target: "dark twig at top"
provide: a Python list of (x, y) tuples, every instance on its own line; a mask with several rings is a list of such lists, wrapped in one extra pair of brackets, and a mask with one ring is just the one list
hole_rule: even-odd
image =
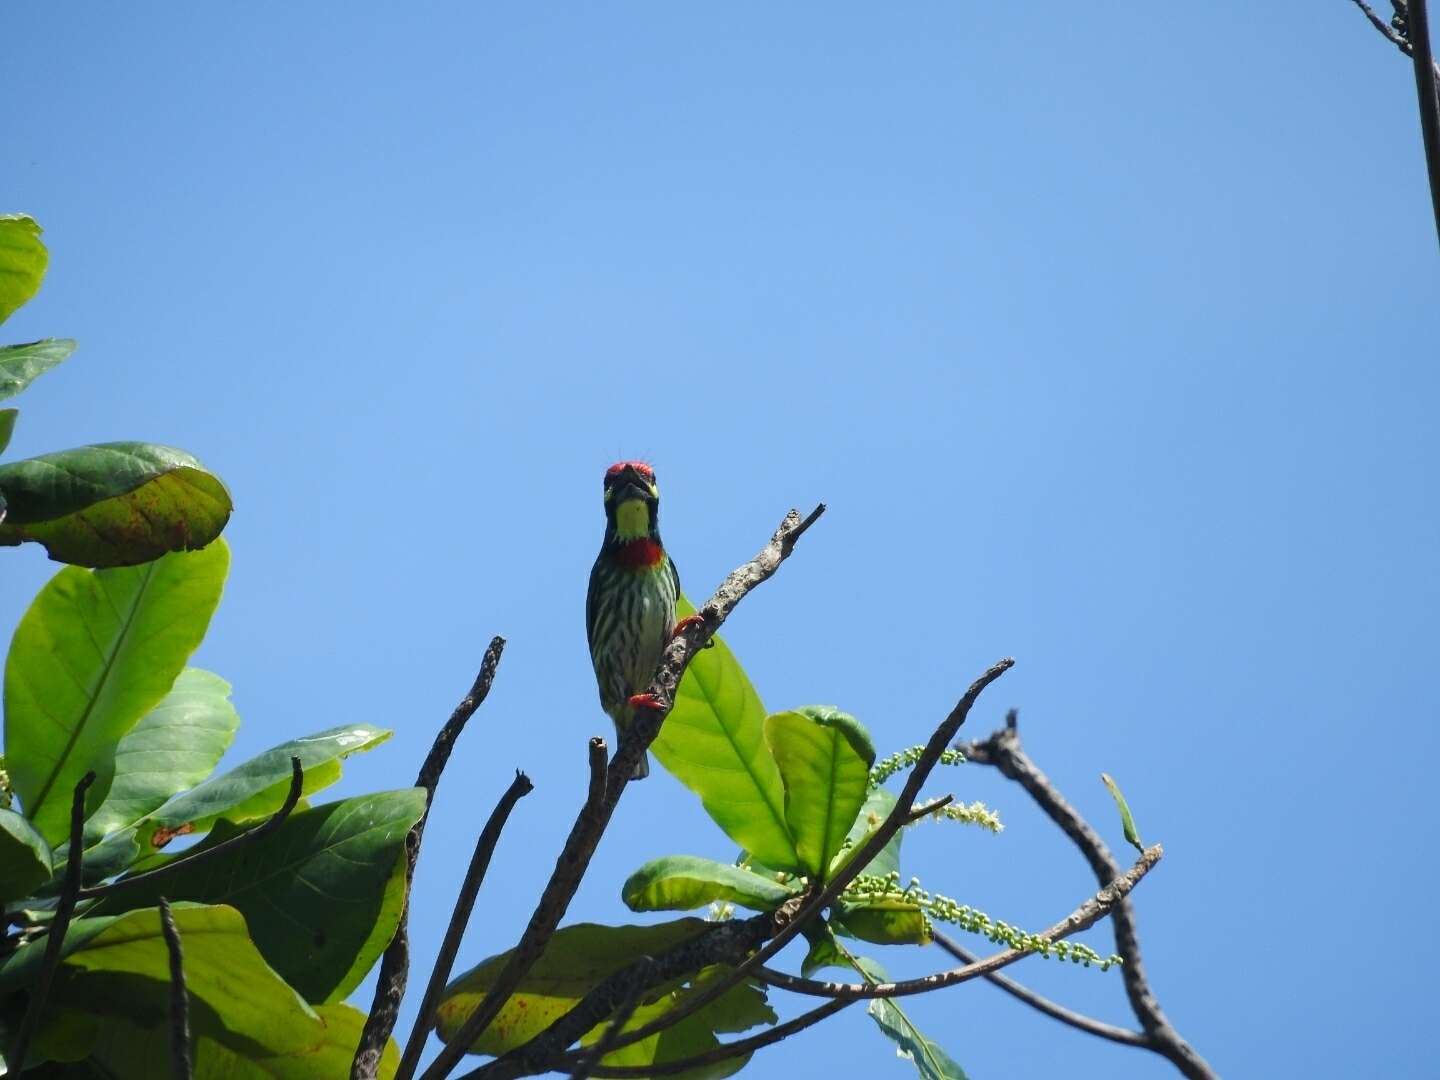
[(190, 1047), (189, 1002), (183, 967), (183, 953), (179, 932), (167, 899), (161, 896), (158, 902), (162, 931), (168, 952), (170, 975), (170, 1038), (173, 1080), (191, 1080), (192, 1070)]
[(63, 943), (76, 905), (81, 883), (85, 795), (95, 780), (95, 772), (89, 771), (77, 783), (73, 793), (66, 872), (56, 910), (50, 926), (40, 969), (30, 995), (28, 1004), (6, 1060), (10, 1070), (17, 1074), (23, 1071), (30, 1043), (38, 1026), (53, 980), (60, 963)]
[[(823, 503), (804, 518), (791, 509), (768, 542), (755, 557), (732, 572), (697, 613), (699, 619), (687, 625), (670, 641), (648, 691), (659, 707), (643, 712), (631, 722), (607, 770), (592, 771), (592, 785), (523, 935), (487, 995), (424, 1073), (423, 1080), (442, 1080), (490, 1024), (548, 943), (579, 885), (608, 822), (633, 773), (673, 705), (678, 685), (691, 659), (706, 644), (745, 595), (773, 575), (793, 550), (795, 543), (824, 512)], [(604, 1015), (609, 1016), (619, 1004), (617, 1000)]]
[(497, 635), (489, 643), (476, 678), (436, 737), (418, 773), (415, 786), (426, 790), (426, 811), (406, 835), (404, 852), (405, 864), (404, 894), (397, 928), (383, 955), (374, 995), (351, 1066), (350, 1080), (375, 1080), (384, 1051), (396, 1022), (407, 984), (409, 963), (408, 916), (410, 892), (424, 830), (436, 788), (456, 742), (471, 717), (488, 696), (505, 644), (505, 639)]
[(1437, 239), (1440, 243), (1440, 94), (1437, 90), (1437, 73), (1432, 54), (1432, 41), (1428, 24), (1427, 0), (1408, 0), (1409, 39), (1412, 46), (1412, 56), (1426, 165)]
[(298, 805), (303, 786), (303, 770), (299, 758), (291, 756), (292, 777), (286, 798), (277, 812), (260, 825), (207, 848), (193, 849), (152, 870), (116, 879), (110, 883), (80, 890), (78, 900), (101, 899), (121, 890), (139, 884), (148, 884), (178, 869), (189, 869), (198, 863), (206, 861), (258, 840), (279, 828)]
[(493, 810), (479, 837), (447, 930), (425, 991), (421, 1006), (408, 1040), (395, 1080), (409, 1080), (418, 1065), (440, 996), (448, 979), (479, 890), (502, 831), (515, 804), (534, 789), (525, 773), (517, 771), (516, 776)]
[(1437, 83), (1440, 79), (1440, 63), (1435, 62), (1428, 24), (1427, 0), (1391, 0), (1396, 16), (1389, 24), (1364, 0), (1353, 0), (1372, 26), (1411, 60), (1414, 71), (1427, 174), (1437, 234), (1440, 240), (1440, 94), (1437, 90)]
[[(1148, 1039), (1143, 1033), (1119, 1027), (1079, 1013), (1046, 998), (1025, 986), (998, 972), (991, 972), (983, 977), (988, 981), (1040, 1012), (1084, 1032), (1118, 1043), (1134, 1046), (1148, 1046)], [(975, 964), (980, 958), (937, 929), (932, 929), (932, 938), (937, 945), (963, 964)]]
[[(1005, 726), (984, 740), (957, 745), (971, 763), (995, 766), (1004, 776), (1019, 783), (1043, 811), (1066, 834), (1084, 856), (1100, 884), (1107, 885), (1119, 876), (1122, 868), (1099, 835), (1069, 803), (1021, 747), (1018, 731), (1018, 715), (1013, 709), (1007, 714)], [(1121, 974), (1131, 1007), (1146, 1036), (1148, 1048), (1170, 1060), (1182, 1074), (1194, 1080), (1218, 1080), (1206, 1061), (1182, 1038), (1164, 1014), (1145, 974), (1133, 909), (1128, 899), (1122, 899), (1111, 914), (1117, 953), (1122, 957)]]

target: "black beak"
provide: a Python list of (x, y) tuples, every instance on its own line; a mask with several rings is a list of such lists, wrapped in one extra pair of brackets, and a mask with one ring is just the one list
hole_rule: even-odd
[(635, 498), (649, 500), (653, 498), (650, 484), (634, 469), (625, 469), (616, 480), (615, 487), (617, 504)]

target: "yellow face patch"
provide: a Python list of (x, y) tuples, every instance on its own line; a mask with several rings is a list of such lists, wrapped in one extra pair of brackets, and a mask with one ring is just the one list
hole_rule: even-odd
[(620, 539), (637, 539), (648, 536), (650, 527), (649, 512), (646, 502), (640, 499), (630, 499), (618, 504), (615, 514), (617, 534)]

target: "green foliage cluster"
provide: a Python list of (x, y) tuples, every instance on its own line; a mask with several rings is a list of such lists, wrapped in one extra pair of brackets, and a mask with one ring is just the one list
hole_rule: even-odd
[[(231, 508), (224, 486), (186, 453), (138, 443), (91, 446), (0, 466), (0, 543), (38, 540), (64, 567), (42, 588), (16, 627), (4, 664), (4, 808), (0, 808), (0, 1071), (65, 1079), (157, 1076), (169, 1044), (169, 961), (158, 909), (161, 895), (171, 900), (184, 951), (196, 1078), (325, 1080), (346, 1074), (365, 1017), (344, 1003), (393, 936), (404, 896), (402, 841), (426, 808), (423, 789), (409, 788), (298, 808), (267, 834), (194, 859), (279, 811), (292, 785), (292, 756), (303, 766), (303, 796), (312, 796), (339, 778), (342, 758), (385, 742), (390, 731), (353, 722), (288, 742), (221, 774), (215, 770), (240, 725), (225, 679), (188, 664), (217, 608), (230, 562), (219, 535)], [(86, 794), (80, 849), (83, 894), (61, 943), (61, 961), (25, 1061), (7, 1060), (35, 990), (69, 859), (71, 809), (77, 785), (88, 772), (95, 777)], [(36, 292), (47, 260), (33, 219), (0, 216), (0, 321)], [(10, 396), (70, 353), (74, 342), (48, 341), (0, 348), (0, 396)], [(179, 835), (199, 841), (177, 855), (165, 850)], [(399, 1058), (391, 1045), (381, 1075), (392, 1075)], [(7, 437), (17, 412), (10, 408), (0, 416)], [(165, 867), (155, 880), (138, 876)]]
[[(920, 759), (920, 747), (898, 751), (877, 764), (871, 737), (860, 721), (832, 706), (809, 706), (769, 713), (732, 651), (719, 637), (692, 659), (666, 721), (650, 749), (658, 761), (699, 798), (710, 817), (742, 851), (733, 864), (693, 855), (671, 855), (645, 862), (621, 886), (621, 899), (634, 912), (711, 910), (712, 917), (726, 917), (735, 906), (763, 913), (823, 885), (848, 862), (896, 805), (896, 797), (881, 784)], [(933, 917), (1010, 945), (1110, 965), (1085, 945), (1049, 944), (945, 897), (899, 886), (902, 831), (889, 842), (806, 935), (810, 947), (801, 969), (806, 976), (831, 965), (849, 968), (868, 981), (886, 981), (880, 964), (849, 949), (845, 940), (884, 945), (923, 945), (931, 942)], [(500, 1055), (523, 1044), (577, 1004), (599, 982), (640, 955), (658, 953), (704, 929), (702, 920), (683, 918), (647, 926), (574, 925), (557, 932), (539, 964), (472, 1051)], [(604, 1065), (644, 1066), (684, 1060), (715, 1047), (721, 1033), (777, 1022), (760, 983), (743, 984), (674, 1027), (606, 1055)], [(869, 1016), (924, 1077), (947, 1080), (965, 1076), (958, 1065), (919, 1031), (897, 1003), (879, 998), (869, 1004)], [(509, 953), (492, 957), (450, 983), (438, 1013), (436, 1029), (448, 1042), (488, 990)], [(633, 1030), (678, 1006), (716, 973), (709, 971), (656, 992), (621, 1029)], [(999, 817), (976, 802), (949, 817), (998, 832)], [(687, 1077), (723, 1077), (741, 1069), (747, 1059), (738, 1057), (683, 1074)], [(601, 1037), (607, 1025), (598, 1025), (586, 1038), (587, 1044)], [(959, 752), (946, 751), (946, 764), (961, 764)], [(694, 611), (682, 598), (680, 617)]]
[[(38, 541), (56, 561), (94, 567), (128, 566), (150, 561), (168, 552), (200, 549), (220, 535), (233, 507), (224, 484), (187, 451), (143, 442), (115, 442), (78, 447), (0, 465), (0, 546)], [(29, 215), (0, 215), (0, 324), (38, 292), (48, 265), (48, 252), (40, 239), (41, 227)], [(0, 347), (0, 401), (15, 396), (41, 375), (68, 358), (77, 345), (72, 339), (49, 339)], [(17, 408), (0, 409), (0, 454), (8, 447), (18, 416)]]

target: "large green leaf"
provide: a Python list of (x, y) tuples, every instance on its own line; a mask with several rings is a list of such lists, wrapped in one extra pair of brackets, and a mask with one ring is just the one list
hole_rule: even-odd
[[(764, 707), (737, 660), (723, 641), (716, 636), (712, 645), (693, 658), (678, 688), (675, 703), (651, 749), (660, 763), (700, 798), (709, 816), (738, 844), (767, 866), (799, 872), (800, 860), (786, 822), (782, 778), (763, 740)], [(692, 614), (693, 608), (683, 597), (677, 608), (677, 618)]]
[[(400, 907), (394, 872), (405, 835), (425, 811), (425, 791), (419, 787), (362, 796), (293, 813), (278, 829), (259, 839), (240, 845), (228, 854), (174, 869), (155, 881), (124, 888), (102, 903), (108, 911), (112, 905), (144, 906), (160, 897), (232, 906), (244, 914), (252, 938), (269, 964), (310, 1002), (341, 1000), (357, 986), (394, 933)], [(222, 822), (204, 842), (177, 860), (225, 841), (238, 830)]]
[(869, 770), (875, 756), (867, 731), (852, 717), (830, 706), (807, 706), (798, 710), (770, 715), (764, 722), (764, 736), (782, 776), (785, 792), (785, 817), (806, 873), (816, 877), (826, 870), (854, 824), (867, 797)]
[[(233, 908), (176, 906), (173, 911), (181, 938), (195, 1044), (197, 1077), (255, 1077), (317, 1080), (343, 1075), (355, 1048), (363, 1018), (349, 1005), (310, 1007), (267, 964), (248, 937), (245, 919)], [(169, 959), (156, 908), (128, 912), (67, 957), (53, 992), (55, 1002), (105, 1019), (91, 1053), (100, 1063), (111, 1062), (113, 1076), (154, 1076), (168, 1038)], [(146, 1046), (160, 1052), (137, 1057)]]
[[(696, 918), (684, 918), (647, 926), (608, 926), (586, 922), (559, 929), (503, 1008), (472, 1048), (472, 1052), (499, 1055), (526, 1042), (567, 1012), (605, 977), (644, 955), (656, 955), (703, 932), (709, 924)], [(508, 952), (493, 956), (453, 980), (443, 993), (436, 1017), (436, 1031), (448, 1043), (482, 1000), (510, 956)]]
[[(42, 937), (28, 941), (0, 959), (0, 992), (6, 992), (29, 985), (40, 972), (48, 939)], [(76, 917), (69, 925), (63, 942), (61, 956), (67, 956), (79, 949), (118, 920), (121, 916)]]
[(369, 750), (390, 738), (392, 731), (357, 722), (286, 742), (263, 753), (228, 772), (200, 783), (132, 824), (114, 832), (86, 850), (84, 878), (89, 883), (115, 875), (135, 863), (138, 871), (160, 860), (154, 842), (180, 832), (192, 835), (205, 834), (221, 816), (238, 825), (270, 816), (281, 807), (291, 785), (291, 757), (299, 758), (304, 772), (302, 796), (312, 795), (340, 779), (342, 759), (353, 753)]
[(628, 878), (622, 887), (622, 899), (632, 911), (692, 910), (715, 901), (727, 901), (758, 911), (771, 910), (795, 894), (793, 890), (753, 871), (695, 856), (667, 856), (647, 862)]
[[(349, 1004), (315, 1005), (314, 1011), (321, 1022), (320, 1041), (295, 1052), (273, 1054), (259, 1045), (234, 1046), (192, 1029), (193, 1080), (331, 1080), (347, 1076), (365, 1021), (364, 1014)], [(170, 1033), (167, 1023), (159, 1022), (143, 1026), (129, 1018), (69, 1010), (46, 1022), (60, 1028), (50, 1039), (44, 1028), (37, 1036), (37, 1049), (75, 1053), (74, 1043), (81, 1032), (83, 1061), (59, 1071), (37, 1073), (44, 1080), (109, 1080), (155, 1076), (156, 1062), (168, 1061)], [(398, 1069), (399, 1049), (392, 1038), (388, 1042), (378, 1070), (380, 1080), (390, 1080)]]
[[(895, 1043), (898, 1056), (911, 1061), (922, 1080), (968, 1080), (963, 1069), (937, 1044), (924, 1035), (893, 999), (877, 998), (871, 1001), (866, 1011), (885, 1035)], [(852, 961), (869, 982), (888, 982), (889, 978), (882, 966), (867, 957), (853, 957)]]
[[(832, 861), (828, 876), (832, 877), (853, 858), (890, 814), (897, 801), (894, 795), (884, 788), (875, 788), (870, 791), (846, 838), (841, 850)], [(899, 855), (904, 830), (899, 830), (862, 871), (866, 875), (882, 877), (899, 872)]]
[(0, 527), (0, 544), (17, 544), (29, 540), (41, 542), (53, 560), (97, 567), (127, 566), (145, 562), (169, 552), (202, 548), (220, 535), (233, 507), (223, 483), (185, 451), (145, 443), (117, 442), (62, 451), (0, 465), (0, 489), (8, 504), (8, 515)]
[(25, 897), (52, 875), (53, 857), (50, 847), (24, 816), (10, 809), (0, 809), (0, 903)]
[(0, 346), (0, 401), (19, 394), (36, 378), (67, 359), (77, 347), (77, 343), (70, 339), (44, 339), (39, 341), (24, 344)]
[(40, 238), (41, 228), (32, 217), (22, 214), (2, 214), (0, 218), (0, 323), (4, 322), (11, 314), (35, 295), (43, 279), (48, 263), (48, 252)]
[(98, 774), (89, 796), (89, 805), (96, 808), (109, 793), (117, 744), (170, 690), (187, 659), (200, 642), (219, 600), (230, 558), (224, 543), (200, 551), (171, 555), (144, 566), (92, 572), (73, 567), (62, 570), (41, 590), (15, 631), (5, 667), (4, 695), (7, 763), (14, 789), (31, 821), (52, 845), (66, 836), (73, 788), (91, 768)]
[(176, 794), (206, 779), (216, 767), (239, 727), (239, 717), (230, 701), (230, 684), (215, 674), (196, 668), (185, 668), (176, 679), (169, 693), (121, 739), (116, 749), (113, 781), (105, 802), (86, 820), (87, 843), (140, 820)]
[[(10, 408), (0, 410), (0, 452), (4, 451), (8, 446), (11, 439), (18, 414), (18, 409)], [(0, 520), (3, 520), (3, 513), (0, 513)], [(5, 508), (0, 505), (0, 512)]]

